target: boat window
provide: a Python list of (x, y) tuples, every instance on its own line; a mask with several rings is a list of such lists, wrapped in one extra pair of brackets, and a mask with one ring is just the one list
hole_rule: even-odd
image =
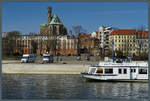
[(102, 68), (98, 68), (96, 73), (103, 73), (103, 69)]
[(139, 74), (147, 74), (147, 69), (139, 69)]
[(91, 68), (89, 72), (89, 74), (91, 74), (95, 73), (96, 68)]
[(136, 69), (134, 69), (134, 72), (136, 72)]
[(113, 73), (113, 69), (105, 69), (105, 73), (107, 74), (108, 73), (112, 74)]
[(130, 69), (132, 70), (130, 71), (135, 73), (136, 71), (136, 69)]
[(124, 74), (127, 74), (127, 69), (124, 69)]
[(122, 74), (122, 69), (119, 69), (119, 74)]

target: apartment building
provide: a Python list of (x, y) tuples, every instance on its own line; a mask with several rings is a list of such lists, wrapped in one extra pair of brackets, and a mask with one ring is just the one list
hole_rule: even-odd
[(100, 41), (101, 54), (103, 54), (107, 55), (109, 51), (109, 37), (110, 33), (114, 30), (113, 29), (112, 27), (107, 27), (101, 26), (100, 28), (99, 26), (98, 33), (98, 38)]
[(134, 29), (120, 29), (116, 30), (112, 31), (112, 32), (109, 37), (109, 47), (110, 51), (112, 50), (116, 51), (114, 52), (120, 51), (124, 54), (122, 55), (126, 55), (131, 54), (132, 55), (134, 54), (135, 56), (136, 52), (136, 30)]

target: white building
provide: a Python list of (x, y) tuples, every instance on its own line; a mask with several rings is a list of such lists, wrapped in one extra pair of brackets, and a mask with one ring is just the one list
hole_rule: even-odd
[(94, 38), (98, 38), (98, 32), (95, 31), (91, 33), (91, 37)]
[(2, 38), (5, 38), (7, 36), (7, 32), (2, 32)]
[(100, 39), (100, 42), (101, 54), (107, 54), (107, 53), (109, 50), (109, 37), (110, 33), (114, 30), (113, 29), (112, 27), (107, 27), (101, 26), (100, 28), (99, 26), (98, 33), (98, 39)]

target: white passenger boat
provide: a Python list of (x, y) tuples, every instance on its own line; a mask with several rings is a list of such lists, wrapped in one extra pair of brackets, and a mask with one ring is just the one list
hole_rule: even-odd
[(100, 62), (98, 65), (94, 66), (90, 66), (89, 71), (86, 73), (81, 73), (83, 77), (87, 79), (88, 80), (92, 80), (109, 81), (146, 81), (147, 83), (148, 79), (148, 62), (140, 61), (136, 62), (124, 62), (120, 63), (108, 62)]

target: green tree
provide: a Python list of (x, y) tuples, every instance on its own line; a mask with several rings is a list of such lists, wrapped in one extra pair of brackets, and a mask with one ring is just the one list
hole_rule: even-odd
[(116, 58), (123, 58), (123, 52), (121, 50), (117, 50), (116, 52), (115, 50), (116, 56)]

